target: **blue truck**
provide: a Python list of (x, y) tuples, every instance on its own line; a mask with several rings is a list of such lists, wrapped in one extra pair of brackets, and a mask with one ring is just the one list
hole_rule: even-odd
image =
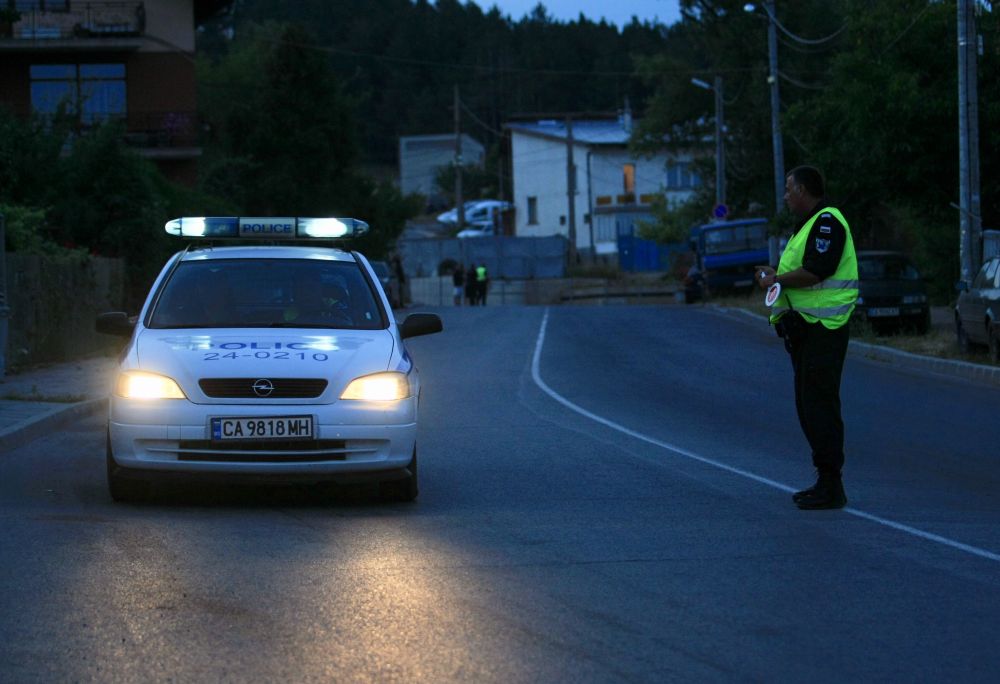
[(697, 258), (697, 264), (709, 289), (715, 291), (739, 289), (752, 286), (754, 281), (754, 266), (769, 263), (768, 222), (762, 217), (704, 224), (692, 228), (690, 232), (691, 247)]

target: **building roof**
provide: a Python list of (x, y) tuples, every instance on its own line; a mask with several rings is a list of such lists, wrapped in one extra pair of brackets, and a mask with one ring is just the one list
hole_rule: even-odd
[[(587, 145), (610, 145), (623, 146), (628, 144), (631, 133), (626, 130), (624, 121), (610, 119), (603, 120), (575, 120), (572, 125), (574, 142)], [(532, 122), (519, 122), (507, 123), (504, 127), (513, 132), (560, 141), (566, 141), (567, 134), (565, 121), (552, 119)]]

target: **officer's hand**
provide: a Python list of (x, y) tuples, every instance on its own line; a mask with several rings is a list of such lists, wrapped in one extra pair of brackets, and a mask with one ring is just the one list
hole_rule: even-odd
[(755, 267), (755, 279), (758, 285), (761, 289), (765, 289), (774, 283), (775, 269), (767, 265), (759, 265)]

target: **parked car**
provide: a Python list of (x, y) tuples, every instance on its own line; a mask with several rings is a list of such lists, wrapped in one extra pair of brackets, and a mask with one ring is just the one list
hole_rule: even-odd
[(493, 225), (478, 227), (480, 226), (476, 226), (463, 229), (456, 234), (456, 237), (461, 238), (486, 237), (491, 237), (495, 234)]
[(401, 303), (400, 294), (401, 290), (399, 281), (386, 261), (371, 261), (370, 263), (374, 272), (375, 272), (390, 303), (393, 308), (400, 307)]
[(894, 251), (862, 251), (857, 252), (859, 279), (859, 295), (856, 305), (856, 315), (862, 320), (866, 320), (877, 330), (911, 328), (924, 335), (930, 328), (930, 310), (926, 286), (918, 270), (904, 254)]
[(956, 334), (959, 346), (966, 353), (973, 345), (984, 345), (988, 347), (991, 360), (995, 363), (1000, 363), (1000, 256), (994, 256), (986, 261), (969, 288), (963, 282), (958, 285), (960, 292), (955, 309)]
[[(509, 210), (511, 206), (510, 203), (497, 200), (480, 200), (464, 203), (465, 211), (464, 219), (466, 227), (483, 228), (487, 227), (492, 228), (496, 225), (497, 213)], [(458, 223), (457, 210), (453, 209), (437, 216), (439, 222), (454, 225)]]

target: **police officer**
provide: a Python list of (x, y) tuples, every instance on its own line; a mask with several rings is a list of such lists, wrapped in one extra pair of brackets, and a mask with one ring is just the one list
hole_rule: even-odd
[(481, 263), (475, 270), (476, 276), (476, 283), (477, 303), (485, 307), (488, 289), (488, 273), (485, 263)]
[(773, 306), (770, 319), (790, 355), (794, 373), (795, 403), (801, 427), (812, 450), (812, 459), (818, 475), (815, 485), (793, 495), (793, 500), (800, 509), (827, 509), (844, 507), (847, 501), (841, 478), (844, 436), (840, 399), (841, 374), (849, 340), (849, 321), (858, 293), (857, 261), (850, 229), (844, 216), (826, 200), (823, 177), (817, 168), (801, 165), (787, 175), (784, 201), (799, 222), (781, 257), (777, 271), (765, 265), (757, 268), (757, 281), (764, 289), (776, 282), (781, 285), (781, 294)]

